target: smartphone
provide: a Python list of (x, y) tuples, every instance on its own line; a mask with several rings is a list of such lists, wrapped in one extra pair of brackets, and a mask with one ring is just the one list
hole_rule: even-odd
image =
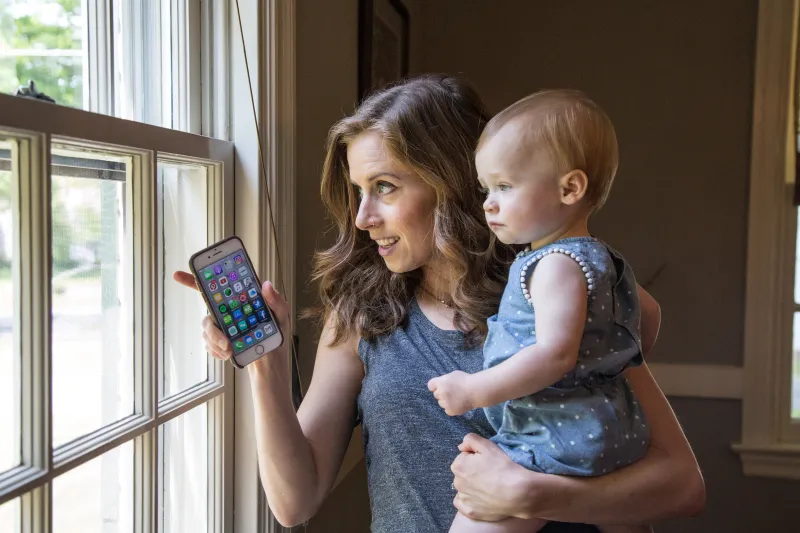
[(232, 361), (238, 368), (242, 368), (283, 344), (283, 336), (271, 311), (262, 297), (260, 282), (242, 242), (238, 237), (232, 236), (210, 246), (194, 254), (190, 259), (190, 268), (208, 308), (217, 325), (227, 336), (231, 343), (233, 351)]

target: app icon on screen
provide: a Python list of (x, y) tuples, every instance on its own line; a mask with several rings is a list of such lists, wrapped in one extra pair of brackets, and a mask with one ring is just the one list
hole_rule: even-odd
[(215, 274), (218, 275), (222, 274), (223, 270), (221, 266), (218, 265), (213, 268)]
[(247, 320), (248, 324), (252, 326), (257, 324), (257, 319), (255, 316), (251, 315), (252, 316), (249, 316)]
[(238, 274), (235, 272), (230, 272), (228, 275), (229, 282), (230, 281), (236, 281), (238, 278)]
[(218, 289), (218, 285), (216, 281), (211, 281), (209, 284), (209, 290), (214, 291), (215, 291)]
[(243, 281), (245, 287), (249, 287), (253, 285), (253, 282), (251, 278), (249, 277), (245, 277)]
[(243, 293), (239, 295), (239, 300), (241, 303), (245, 303), (247, 300), (247, 295)]
[(205, 269), (203, 273), (205, 280), (208, 280), (212, 278), (213, 274), (212, 270), (210, 269)]
[(248, 294), (250, 298), (255, 298), (258, 294), (257, 290), (255, 288), (251, 288), (248, 290)]
[(261, 299), (260, 298), (256, 298), (253, 302), (252, 304), (255, 309), (260, 309), (263, 307), (263, 303)]
[(215, 293), (213, 296), (215, 302), (219, 303), (223, 301), (223, 297), (221, 293)]
[(274, 334), (275, 330), (274, 325), (271, 323), (264, 326), (264, 331), (266, 336), (270, 336), (270, 335)]
[(235, 297), (228, 302), (231, 309), (236, 309), (239, 305), (239, 303), (237, 299)]
[(234, 342), (234, 346), (236, 350), (241, 350), (243, 349), (245, 345), (244, 344), (241, 340), (238, 340)]
[(238, 265), (243, 263), (243, 256), (241, 255), (236, 255), (234, 258), (234, 262)]
[(259, 329), (260, 330), (255, 330), (254, 335), (257, 340), (261, 340), (264, 336), (264, 333)]
[(228, 330), (228, 333), (230, 337), (232, 337), (238, 334), (238, 330), (236, 326), (230, 326)]
[(238, 309), (237, 309), (233, 311), (233, 318), (237, 320), (241, 319), (243, 316), (242, 310)]
[(228, 284), (228, 280), (227, 277), (223, 276), (218, 279), (219, 283), (221, 286), (225, 286)]
[(223, 316), (223, 322), (225, 325), (229, 325), (232, 324), (233, 320), (233, 318), (228, 314), (227, 314)]
[(248, 315), (253, 313), (253, 309), (251, 305), (249, 304), (245, 304), (243, 307), (243, 309), (244, 313)]
[(243, 321), (239, 321), (238, 324), (237, 324), (240, 331), (244, 331), (247, 330), (248, 326), (246, 321), (242, 320)]
[(233, 292), (231, 288), (225, 288), (223, 292), (224, 296), (229, 297), (233, 294)]
[(243, 289), (242, 283), (240, 282), (236, 282), (233, 287), (234, 287), (234, 289), (237, 293), (242, 291)]
[(247, 275), (247, 267), (245, 266), (241, 266), (238, 271), (241, 276), (243, 276)]
[(267, 314), (266, 310), (262, 309), (257, 312), (258, 319), (261, 321), (266, 321), (268, 317)]
[(233, 267), (233, 262), (229, 260), (225, 260), (223, 264), (224, 270), (231, 270)]
[(220, 313), (227, 313), (229, 307), (224, 304), (219, 305), (219, 309)]
[(254, 340), (252, 336), (248, 335), (244, 338), (245, 344), (249, 345), (253, 344)]

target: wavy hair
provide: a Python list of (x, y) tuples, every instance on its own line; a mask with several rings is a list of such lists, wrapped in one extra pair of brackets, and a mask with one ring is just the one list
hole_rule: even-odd
[(303, 314), (325, 320), (331, 318), (334, 331), (334, 345), (343, 341), (348, 332), (357, 331), (362, 338), (369, 340), (392, 331), (405, 321), (413, 297), (422, 277), (420, 269), (404, 273), (393, 273), (385, 266), (367, 232), (356, 229), (355, 222), (359, 207), (358, 195), (350, 182), (347, 161), (347, 145), (362, 132), (378, 132), (392, 156), (414, 170), (435, 193), (434, 245), (449, 268), (456, 327), (466, 334), (468, 345), (475, 345), (486, 336), (486, 319), (496, 311), (507, 277), (507, 269), (513, 257), (513, 250), (497, 241), (485, 223), (482, 196), (477, 183), (474, 154), (481, 133), (490, 118), (475, 90), (460, 78), (442, 75), (427, 75), (404, 81), (368, 97), (353, 114), (337, 122), (329, 132), (321, 184), (321, 195), (338, 236), (334, 245), (315, 254), (312, 280), (319, 283), (320, 306)]

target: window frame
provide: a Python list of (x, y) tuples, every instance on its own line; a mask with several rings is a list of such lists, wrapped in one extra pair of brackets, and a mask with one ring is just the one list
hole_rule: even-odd
[[(22, 350), (23, 441), (22, 452), (23, 464), (0, 476), (0, 502), (22, 496), (23, 524), (30, 524), (32, 532), (52, 531), (52, 480), (127, 441), (134, 442), (134, 517), (136, 533), (156, 531), (158, 496), (158, 427), (202, 403), (208, 403), (209, 531), (226, 532), (233, 531), (233, 456), (233, 368), (217, 360), (210, 364), (209, 380), (159, 402), (158, 387), (161, 346), (159, 340), (160, 314), (156, 305), (161, 291), (156, 260), (159, 253), (152, 244), (158, 242), (156, 212), (158, 206), (156, 165), (161, 153), (169, 160), (191, 158), (223, 162), (215, 165), (208, 180), (214, 184), (209, 193), (209, 205), (216, 205), (214, 240), (233, 234), (233, 143), (28, 99), (0, 94), (0, 113), (3, 131), (20, 140), (18, 152), (20, 225), (21, 303), (20, 335)], [(135, 409), (132, 415), (92, 432), (54, 451), (51, 446), (52, 410), (51, 336), (50, 143), (64, 139), (79, 139), (88, 146), (126, 154), (131, 159), (130, 175), (134, 225), (131, 229), (135, 287), (132, 313), (134, 320)]]
[(748, 475), (800, 479), (800, 424), (791, 421), (792, 332), (795, 308), (794, 295), (794, 277), (798, 212), (792, 201), (795, 177), (794, 161), (796, 138), (794, 128), (795, 60), (797, 53), (799, 0), (759, 1), (757, 49), (756, 54), (749, 204), (744, 346), (744, 391), (742, 409), (742, 439), (732, 447), (741, 457), (744, 473)]

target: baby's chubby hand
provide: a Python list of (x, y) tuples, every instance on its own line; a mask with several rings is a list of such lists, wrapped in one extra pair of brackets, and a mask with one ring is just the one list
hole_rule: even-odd
[(461, 415), (476, 407), (473, 400), (470, 383), (470, 379), (471, 375), (460, 371), (455, 371), (448, 374), (431, 379), (428, 383), (428, 388), (437, 400), (439, 404), (449, 416), (456, 416)]

